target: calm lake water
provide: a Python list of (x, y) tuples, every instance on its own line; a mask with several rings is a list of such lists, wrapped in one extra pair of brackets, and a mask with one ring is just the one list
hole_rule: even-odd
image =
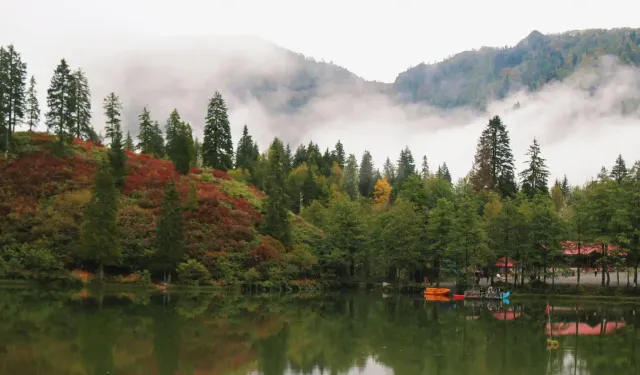
[[(640, 374), (639, 322), (634, 306), (596, 303), (555, 303), (548, 326), (544, 303), (481, 304), (432, 302), (404, 296), (383, 297), (379, 292), (317, 296), (305, 295), (265, 295), (251, 296), (199, 293), (140, 295), (125, 293), (97, 296), (84, 293), (0, 289), (0, 375), (107, 375), (190, 375), (281, 374), (512, 375), (570, 374), (613, 375)], [(546, 342), (550, 328), (559, 345), (557, 349), (547, 350)]]

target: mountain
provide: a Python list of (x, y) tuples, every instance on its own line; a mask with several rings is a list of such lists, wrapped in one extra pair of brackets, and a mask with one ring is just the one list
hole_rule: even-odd
[(484, 107), (492, 98), (502, 99), (510, 92), (523, 88), (533, 91), (552, 81), (562, 80), (572, 74), (579, 66), (597, 63), (599, 57), (606, 55), (616, 56), (623, 64), (640, 64), (640, 29), (626, 29), (570, 31), (561, 34), (547, 35), (534, 31), (513, 47), (503, 48), (482, 47), (478, 50), (463, 52), (435, 64), (420, 64), (398, 75), (393, 85), (393, 91), (401, 101), (423, 103), (446, 108), (464, 106)]
[[(131, 129), (137, 129), (137, 116), (145, 105), (161, 123), (173, 108), (178, 108), (183, 118), (193, 123), (196, 129), (201, 127), (207, 101), (216, 89), (222, 92), (231, 110), (243, 108), (251, 114), (250, 125), (256, 123), (267, 128), (275, 125), (288, 129), (314, 126), (314, 120), (323, 120), (336, 112), (335, 105), (352, 106), (354, 102), (343, 100), (367, 96), (395, 104), (424, 104), (440, 108), (471, 107), (482, 110), (493, 99), (500, 99), (520, 89), (537, 90), (547, 83), (565, 79), (582, 66), (599, 63), (602, 55), (616, 56), (621, 63), (637, 65), (640, 61), (640, 29), (626, 29), (573, 31), (547, 36), (535, 30), (514, 46), (501, 48), (487, 47), (460, 53), (435, 64), (420, 64), (399, 74), (393, 83), (370, 82), (333, 63), (316, 60), (280, 47), (259, 38), (247, 36), (201, 37), (178, 37), (144, 42), (97, 57), (85, 65), (92, 87), (96, 109), (101, 107), (101, 99), (113, 90), (120, 95), (125, 105), (125, 117)], [(363, 110), (377, 105), (363, 101)], [(256, 114), (263, 117), (264, 121), (256, 120)], [(281, 128), (270, 130), (282, 134)]]

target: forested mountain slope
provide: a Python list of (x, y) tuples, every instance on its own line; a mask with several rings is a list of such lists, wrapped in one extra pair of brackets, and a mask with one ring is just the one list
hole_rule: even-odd
[(493, 98), (504, 98), (508, 93), (521, 88), (527, 88), (532, 91), (551, 81), (565, 79), (575, 71), (579, 66), (597, 63), (600, 56), (609, 55), (617, 57), (622, 64), (640, 64), (640, 29), (624, 29), (571, 31), (554, 35), (544, 35), (537, 31), (533, 32), (513, 47), (497, 48), (483, 47), (478, 50), (463, 52), (435, 64), (420, 64), (400, 74), (393, 83), (393, 91), (402, 101), (421, 102), (440, 107), (474, 106), (482, 107)]

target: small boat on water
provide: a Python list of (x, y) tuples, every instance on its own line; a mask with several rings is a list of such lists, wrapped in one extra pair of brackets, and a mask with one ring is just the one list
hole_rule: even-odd
[(424, 295), (438, 295), (442, 296), (445, 295), (449, 295), (451, 291), (450, 290), (449, 288), (426, 288), (424, 292)]
[(488, 300), (505, 300), (512, 294), (508, 291), (506, 292), (502, 292), (490, 286), (486, 291), (479, 289), (473, 289), (465, 291), (463, 295), (456, 294), (452, 295), (454, 300), (479, 299)]

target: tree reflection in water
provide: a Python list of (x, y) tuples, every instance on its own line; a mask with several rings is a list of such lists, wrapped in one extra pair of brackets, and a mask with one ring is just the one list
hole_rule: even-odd
[[(0, 289), (0, 375), (76, 375), (150, 375), (323, 374), (470, 375), (545, 374), (566, 375), (639, 374), (637, 340), (639, 335), (634, 307), (587, 303), (575, 305), (554, 306), (551, 326), (547, 325), (544, 303), (502, 304), (441, 303), (396, 296), (385, 299), (374, 293), (311, 295), (238, 295), (226, 293), (183, 293), (168, 295), (72, 293)], [(548, 351), (545, 345), (550, 326), (555, 339), (560, 341), (559, 349)]]

